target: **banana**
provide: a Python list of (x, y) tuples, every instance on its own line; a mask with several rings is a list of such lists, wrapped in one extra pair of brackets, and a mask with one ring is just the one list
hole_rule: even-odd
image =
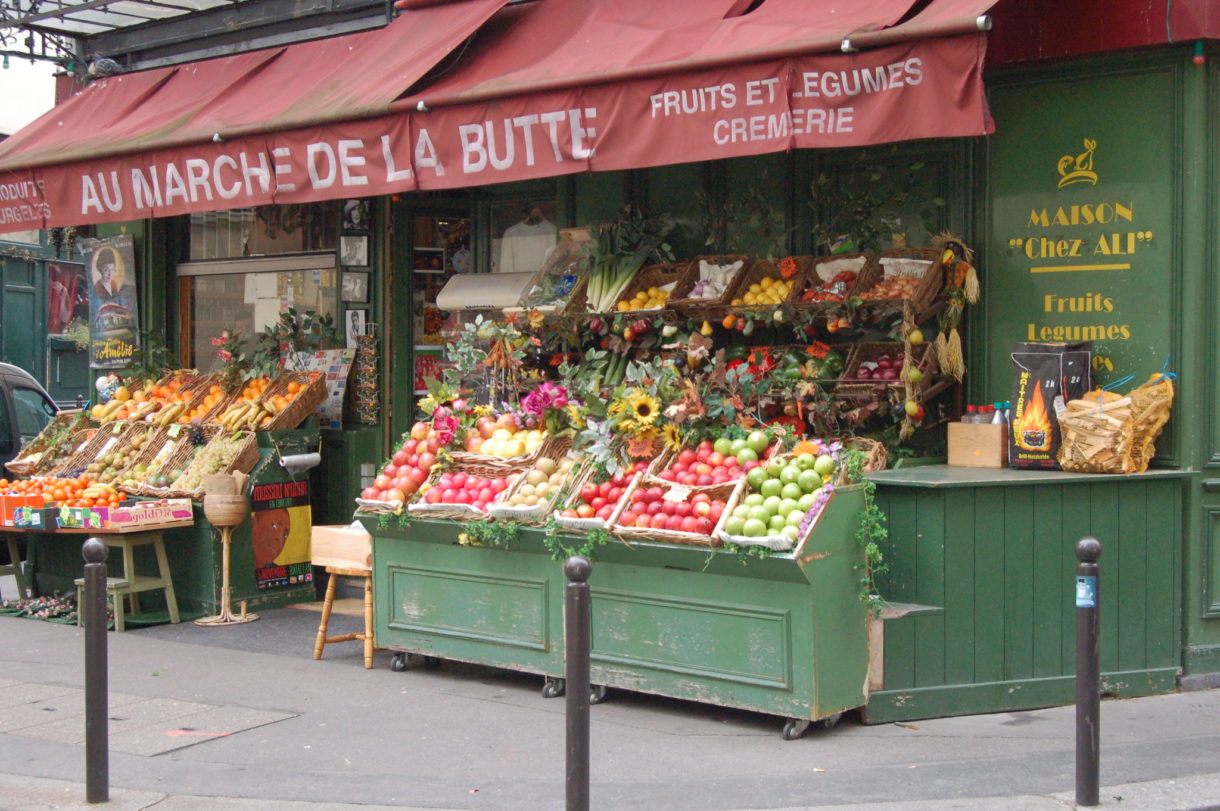
[(250, 430), (256, 429), (264, 414), (265, 405), (261, 403), (256, 403), (250, 411), (248, 418), (244, 422), (244, 427)]
[(280, 409), (270, 400), (267, 400), (260, 403), (262, 407), (268, 414), (273, 416), (279, 413)]
[(156, 421), (158, 425), (163, 427), (168, 425), (182, 413), (185, 409), (185, 403), (175, 403), (162, 410), (159, 414)]

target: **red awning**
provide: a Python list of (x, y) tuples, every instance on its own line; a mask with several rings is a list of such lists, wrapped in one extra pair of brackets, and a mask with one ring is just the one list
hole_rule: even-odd
[[(990, 4), (987, 0), (933, 0), (912, 14), (912, 0), (767, 0), (748, 14), (745, 0), (545, 0), (499, 10), (506, 0), (463, 0), (408, 11), (386, 29), (109, 79), (95, 84), (0, 145), (0, 230), (124, 220), (280, 202), (303, 202), (424, 189), (465, 187), (584, 171), (632, 168), (734, 157), (799, 148), (844, 147), (922, 138), (980, 135), (992, 130), (981, 81), (985, 39), (973, 22)], [(426, 84), (427, 72), (477, 29), (461, 58), (436, 80)]]

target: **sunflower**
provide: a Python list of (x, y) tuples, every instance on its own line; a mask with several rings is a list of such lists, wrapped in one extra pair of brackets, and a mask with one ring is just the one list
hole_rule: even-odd
[(678, 427), (673, 424), (666, 424), (661, 430), (663, 442), (666, 447), (676, 452), (681, 450), (682, 440)]
[(574, 403), (569, 403), (566, 409), (569, 418), (573, 427), (579, 429), (584, 428), (586, 423), (579, 406)]
[(660, 404), (657, 399), (639, 389), (634, 389), (635, 393), (628, 396), (627, 400), (630, 414), (635, 421), (642, 427), (652, 426), (660, 412)]
[(476, 417), (478, 417), (490, 415), (493, 411), (492, 406), (485, 404), (475, 405), (472, 412)]
[(616, 399), (609, 404), (608, 411), (608, 415), (613, 417), (623, 413), (627, 407), (623, 400)]

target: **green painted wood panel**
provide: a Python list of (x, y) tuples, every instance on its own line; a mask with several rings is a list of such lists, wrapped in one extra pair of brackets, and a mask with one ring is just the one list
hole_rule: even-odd
[(1004, 644), (1004, 676), (1008, 679), (1024, 679), (1032, 676), (1033, 580), (1033, 539), (1034, 533), (1033, 490), (1029, 487), (1011, 487), (1004, 489)]
[[(1053, 479), (1034, 484), (933, 487), (879, 484), (877, 501), (890, 520), (889, 556), (894, 569), (883, 596), (895, 602), (929, 604), (938, 592), (943, 594), (944, 615), (918, 613), (885, 621), (885, 688), (873, 694), (866, 712), (869, 721), (1024, 708), (1069, 702), (1075, 664), (1074, 545), (1083, 535), (1095, 535), (1105, 544), (1101, 575), (1102, 667), (1108, 694), (1135, 695), (1172, 689), (1179, 660), (1177, 582), (1181, 576), (1180, 525), (1181, 480), (1173, 478), (1107, 477), (1056, 485)], [(943, 574), (930, 571), (936, 559), (928, 535), (935, 530), (944, 534)], [(915, 599), (894, 597), (911, 593), (892, 580), (913, 575), (916, 579)], [(942, 628), (943, 639), (933, 639), (936, 628)]]
[(975, 579), (975, 492), (967, 490), (947, 490), (944, 495), (945, 523), (944, 527), (945, 541), (944, 611), (943, 618), (946, 638), (944, 646), (945, 666), (944, 677), (945, 683), (965, 683), (973, 681), (976, 655), (975, 648), (975, 621), (974, 606), (978, 585)]
[(975, 491), (975, 589), (976, 599), (973, 608), (974, 618), (975, 682), (1001, 681), (1004, 677), (1005, 588), (1004, 521), (1004, 491), (998, 488), (986, 488)]
[[(922, 605), (941, 606), (945, 604), (946, 581), (945, 576), (945, 507), (943, 493), (936, 492), (922, 495), (918, 500), (916, 515), (917, 524), (916, 561), (918, 592), (916, 602)], [(945, 618), (943, 612), (918, 616), (914, 620), (915, 634), (914, 642), (917, 652), (914, 683), (918, 686), (943, 684), (945, 675)]]
[(1121, 564), (1117, 571), (1118, 599), (1112, 609), (1117, 615), (1118, 627), (1117, 670), (1134, 670), (1146, 660), (1147, 562), (1148, 541), (1146, 521), (1147, 485), (1136, 488), (1129, 488), (1118, 504), (1118, 534), (1108, 543), (1119, 548)]
[(1032, 567), (1033, 579), (1032, 604), (1037, 607), (1033, 618), (1032, 663), (1031, 675), (1036, 678), (1059, 675), (1064, 671), (1061, 643), (1065, 630), (1065, 598), (1070, 580), (1063, 577), (1063, 554), (1066, 546), (1062, 533), (1064, 504), (1061, 489), (1051, 487), (1033, 488), (1033, 506), (1036, 530), (1034, 534)]

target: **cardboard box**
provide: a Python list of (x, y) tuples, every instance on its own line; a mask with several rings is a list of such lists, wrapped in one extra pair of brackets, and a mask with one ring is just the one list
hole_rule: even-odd
[(110, 508), (101, 508), (63, 507), (57, 510), (57, 525), (62, 528), (103, 529), (108, 527)]
[(948, 465), (989, 468), (1003, 468), (1008, 466), (1008, 425), (978, 424), (951, 422), (948, 426)]
[(53, 530), (57, 528), (57, 519), (58, 509), (26, 506), (16, 508), (13, 512), (14, 526), (34, 530)]
[(123, 530), (141, 527), (175, 523), (193, 522), (194, 518), (191, 499), (186, 498), (144, 502), (134, 502), (129, 505), (110, 510), (109, 521), (112, 528)]
[(42, 509), (46, 505), (41, 495), (0, 495), (0, 525), (7, 526), (17, 526), (15, 516), (21, 509)]
[(339, 526), (314, 526), (311, 531), (311, 561), (314, 566), (348, 569), (371, 570), (371, 536), (363, 527)]

